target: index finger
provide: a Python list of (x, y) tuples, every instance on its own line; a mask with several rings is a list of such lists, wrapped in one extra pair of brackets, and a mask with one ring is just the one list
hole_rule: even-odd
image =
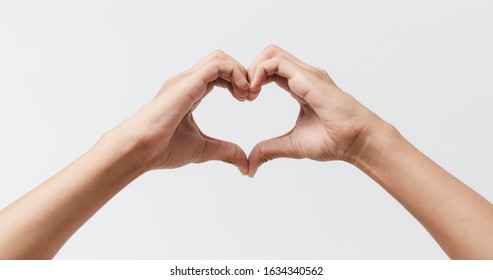
[(222, 79), (231, 82), (234, 88), (234, 93), (238, 96), (244, 99), (248, 95), (249, 83), (247, 79), (247, 71), (240, 63), (221, 50), (216, 50), (204, 59), (191, 68), (191, 71), (197, 71), (200, 75), (204, 83), (208, 84), (218, 79)]
[(250, 85), (250, 89), (253, 91), (259, 91), (262, 85), (265, 84), (269, 76), (276, 75), (285, 79), (289, 81), (289, 80), (293, 78), (300, 69), (300, 67), (296, 64), (282, 56), (276, 56), (271, 58), (253, 66), (252, 70), (252, 79)]

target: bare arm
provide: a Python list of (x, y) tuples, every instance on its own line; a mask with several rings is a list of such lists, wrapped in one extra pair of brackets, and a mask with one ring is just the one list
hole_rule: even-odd
[(92, 148), (82, 156), (57, 174), (0, 212), (0, 259), (43, 259), (52, 258), (73, 233), (84, 223), (103, 205), (129, 183), (145, 171), (141, 156), (137, 151), (138, 147), (130, 141), (123, 141), (116, 146), (114, 140), (119, 140), (110, 133), (105, 136)]
[(270, 46), (259, 55), (248, 68), (253, 100), (260, 91), (262, 85), (271, 82), (275, 82), (290, 93), (300, 104), (300, 113), (295, 127), (286, 134), (257, 144), (249, 156), (249, 175), (253, 177), (259, 166), (269, 160), (280, 157), (299, 158), (309, 158), (320, 161), (343, 160), (355, 165), (376, 181), (403, 205), (430, 233), (449, 256), (456, 259), (493, 259), (493, 205), (467, 186), (433, 162), (414, 147), (399, 134), (396, 129), (381, 119), (350, 96), (337, 87), (325, 71), (308, 65), (285, 51), (275, 46)]
[(477, 193), (428, 158), (405, 139), (394, 129), (383, 123), (377, 125), (371, 134), (366, 136), (359, 156), (354, 157), (352, 162), (375, 180), (403, 205), (409, 212), (413, 214), (435, 239), (451, 259), (493, 259), (493, 205)]
[(81, 226), (102, 206), (134, 179), (148, 170), (160, 168), (174, 168), (191, 163), (198, 163), (210, 160), (221, 160), (235, 165), (243, 173), (247, 173), (247, 159), (245, 153), (237, 145), (206, 136), (200, 131), (192, 117), (192, 112), (206, 95), (215, 86), (227, 87), (236, 99), (245, 101), (249, 86), (243, 66), (221, 51), (216, 51), (185, 72), (168, 80), (154, 99), (135, 114), (117, 127), (104, 135), (92, 149), (57, 174), (0, 212), (0, 259), (45, 259), (52, 258), (77, 229)]

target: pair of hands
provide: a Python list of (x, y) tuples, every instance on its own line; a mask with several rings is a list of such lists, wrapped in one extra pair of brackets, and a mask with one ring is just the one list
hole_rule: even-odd
[[(253, 177), (259, 166), (270, 160), (282, 157), (299, 159), (308, 158), (319, 161), (338, 160), (352, 161), (359, 153), (365, 142), (365, 137), (373, 120), (377, 117), (348, 94), (339, 89), (324, 70), (308, 65), (277, 46), (269, 46), (245, 69), (242, 65), (222, 51), (215, 51), (188, 70), (167, 80), (155, 98), (134, 115), (121, 124), (116, 129), (137, 140), (145, 170), (164, 168), (175, 168), (191, 163), (200, 163), (212, 160), (220, 160), (235, 165), (245, 175)], [(259, 143), (253, 148), (248, 158), (245, 153), (238, 145), (210, 137), (201, 132), (193, 118), (192, 113), (206, 95), (216, 86), (228, 89), (234, 98), (240, 101), (253, 101), (260, 94), (262, 86), (274, 82), (292, 95), (300, 104), (300, 112), (294, 128), (285, 134)]]

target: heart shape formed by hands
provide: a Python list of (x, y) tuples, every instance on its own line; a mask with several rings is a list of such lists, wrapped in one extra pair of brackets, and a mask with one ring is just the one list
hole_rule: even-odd
[(230, 141), (240, 146), (247, 155), (253, 148), (260, 141), (281, 135), (292, 129), (298, 116), (299, 108), (299, 104), (288, 93), (274, 85), (268, 85), (263, 87), (260, 95), (256, 98), (254, 102), (239, 102), (235, 99), (227, 92), (221, 89), (218, 90), (214, 89), (201, 103), (193, 112), (193, 116), (199, 128), (206, 134), (219, 139)]
[[(219, 160), (233, 164), (245, 175), (254, 176), (259, 166), (270, 160), (281, 157), (298, 159), (305, 158), (321, 161), (336, 160), (352, 160), (351, 155), (359, 152), (360, 145), (358, 137), (363, 130), (367, 119), (372, 118), (373, 114), (348, 94), (339, 89), (324, 70), (309, 65), (276, 46), (269, 46), (246, 68), (222, 51), (216, 51), (185, 72), (167, 80), (155, 99), (151, 102), (131, 120), (145, 119), (143, 145), (150, 168), (174, 168), (190, 163), (198, 163), (210, 160)], [(201, 132), (193, 118), (192, 113), (202, 100), (216, 86), (227, 88), (235, 99), (242, 101), (254, 101), (261, 92), (262, 86), (272, 82), (288, 92), (301, 105), (295, 127), (283, 135), (262, 141), (255, 145), (248, 157), (238, 145), (210, 137)], [(142, 121), (135, 121), (134, 126), (142, 126)]]

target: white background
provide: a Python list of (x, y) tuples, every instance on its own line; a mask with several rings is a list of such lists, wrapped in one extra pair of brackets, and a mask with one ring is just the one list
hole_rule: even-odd
[[(175, 279), (185, 280), (194, 279), (277, 279), (286, 278), (292, 280), (335, 279), (342, 280), (364, 279), (373, 280), (396, 280), (396, 275), (403, 280), (428, 279), (444, 279), (453, 280), (460, 279), (490, 280), (493, 269), (490, 261), (422, 261), (408, 260), (400, 261), (384, 260), (376, 261), (354, 260), (264, 260), (152, 260), (141, 261), (137, 260), (97, 261), (91, 260), (77, 260), (73, 261), (55, 261), (51, 262), (37, 261), (0, 261), (0, 268), (3, 276), (7, 275), (9, 280), (26, 279), (72, 280), (103, 279), (141, 279), (152, 280)], [(226, 265), (234, 275), (234, 269), (254, 269), (255, 276), (236, 276), (232, 275), (227, 277), (170, 275), (170, 270), (177, 268), (185, 269), (191, 267), (198, 269), (216, 269), (225, 268)], [(288, 276), (264, 276), (264, 267), (270, 268), (275, 267), (323, 267), (323, 276), (292, 275)]]
[[(154, 96), (166, 78), (185, 70), (214, 49), (222, 49), (246, 66), (270, 43), (275, 43), (308, 63), (326, 69), (339, 86), (396, 127), (409, 140), (438, 163), (492, 202), (493, 198), (491, 163), (493, 136), (491, 132), (493, 55), (493, 8), (490, 1), (175, 1), (2, 1), (0, 6), (0, 208), (4, 207), (58, 171), (93, 145), (102, 134), (130, 115)], [(235, 168), (217, 161), (178, 169), (153, 171), (136, 180), (113, 199), (71, 238), (58, 255), (59, 259), (414, 259), (441, 259), (447, 257), (419, 223), (379, 186), (356, 168), (343, 162), (322, 163), (303, 160), (278, 159), (263, 165), (254, 179), (242, 177)], [(253, 103), (239, 103), (224, 90), (218, 88), (205, 99), (195, 114), (199, 126), (209, 135), (238, 143), (248, 153), (256, 142), (284, 133), (292, 127), (298, 112), (298, 104), (281, 90), (270, 84)]]

